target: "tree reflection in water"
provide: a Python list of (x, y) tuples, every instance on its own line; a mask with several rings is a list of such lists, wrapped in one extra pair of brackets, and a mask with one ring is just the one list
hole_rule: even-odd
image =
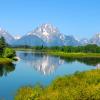
[(15, 70), (15, 64), (0, 64), (0, 77), (5, 76), (9, 75), (7, 74)]
[(78, 62), (86, 64), (86, 65), (95, 66), (98, 64), (100, 64), (100, 58), (73, 58), (69, 57), (71, 58), (61, 58), (64, 59), (67, 63), (71, 63), (75, 61), (79, 61)]

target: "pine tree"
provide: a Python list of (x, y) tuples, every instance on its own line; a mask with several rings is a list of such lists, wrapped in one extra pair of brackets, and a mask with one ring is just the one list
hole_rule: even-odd
[(2, 56), (4, 48), (7, 46), (6, 42), (3, 36), (2, 38), (1, 36), (0, 41), (0, 56)]

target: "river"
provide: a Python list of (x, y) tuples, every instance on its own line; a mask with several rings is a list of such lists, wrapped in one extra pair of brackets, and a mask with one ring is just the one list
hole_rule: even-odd
[(20, 61), (14, 62), (14, 64), (8, 65), (0, 65), (0, 100), (14, 100), (14, 96), (16, 95), (16, 92), (20, 87), (29, 85), (34, 86), (36, 84), (40, 84), (44, 86), (46, 86), (52, 82), (56, 77), (61, 76), (72, 74), (76, 72), (77, 71), (84, 71), (98, 68), (99, 66), (100, 68), (100, 59), (90, 59), (86, 58), (84, 59), (80, 59), (68, 58), (64, 59), (60, 57), (52, 56), (40, 53), (34, 53), (27, 51), (17, 51), (17, 55)]

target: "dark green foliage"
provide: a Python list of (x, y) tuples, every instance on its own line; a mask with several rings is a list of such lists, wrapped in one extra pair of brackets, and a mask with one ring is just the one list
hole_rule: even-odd
[(72, 46), (68, 46), (56, 47), (52, 47), (50, 48), (51, 50), (60, 51), (71, 53), (76, 53), (80, 52), (87, 53), (100, 53), (100, 47), (94, 44), (93, 45), (91, 44), (84, 46), (76, 46), (78, 47)]
[(1, 36), (0, 41), (0, 56), (2, 56), (4, 50), (7, 45), (3, 36), (2, 38)]

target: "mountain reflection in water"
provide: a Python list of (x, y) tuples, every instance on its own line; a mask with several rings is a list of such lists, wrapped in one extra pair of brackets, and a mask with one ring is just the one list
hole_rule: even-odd
[(96, 67), (100, 62), (100, 58), (64, 58), (60, 57), (52, 56), (49, 55), (49, 56), (45, 54), (39, 53), (24, 52), (20, 52), (22, 53), (18, 53), (18, 57), (22, 60), (24, 61), (30, 66), (35, 67), (33, 68), (40, 72), (44, 74), (45, 75), (49, 74), (55, 71), (57, 68), (58, 67), (63, 64), (67, 62), (67, 63), (71, 63), (77, 61), (81, 63), (83, 63), (87, 65), (95, 66)]
[(38, 71), (44, 74), (45, 75), (49, 74), (55, 71), (55, 70), (59, 65), (64, 64), (64, 60), (61, 60), (60, 57), (56, 57), (45, 55), (41, 53), (21, 53), (17, 56), (19, 56), (19, 58), (23, 60), (28, 64)]

